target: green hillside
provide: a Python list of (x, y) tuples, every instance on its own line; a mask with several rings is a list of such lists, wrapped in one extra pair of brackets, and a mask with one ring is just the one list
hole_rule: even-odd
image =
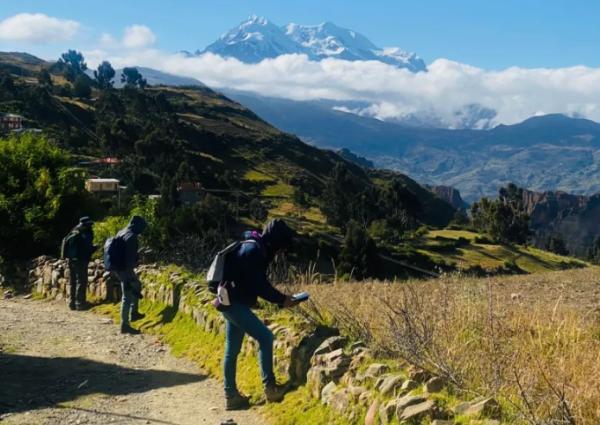
[[(530, 272), (560, 268), (577, 264), (532, 249), (501, 247), (472, 242), (453, 247), (456, 233), (438, 233), (456, 216), (454, 208), (407, 176), (392, 171), (365, 169), (344, 159), (335, 153), (308, 145), (292, 135), (281, 132), (241, 105), (206, 87), (178, 87), (160, 86), (100, 90), (88, 76), (80, 75), (74, 84), (65, 64), (45, 62), (30, 55), (18, 53), (1, 53), (0, 58), (0, 111), (21, 114), (26, 128), (37, 129), (53, 144), (70, 153), (74, 166), (79, 166), (90, 176), (118, 178), (125, 187), (123, 200), (102, 196), (91, 214), (100, 222), (108, 220), (103, 232), (115, 231), (134, 207), (139, 211), (154, 211), (154, 225), (162, 230), (151, 236), (155, 251), (176, 252), (170, 245), (172, 239), (182, 240), (191, 235), (204, 244), (220, 245), (228, 238), (236, 238), (241, 230), (259, 227), (267, 217), (285, 216), (306, 237), (298, 261), (316, 261), (324, 273), (333, 273), (332, 259), (336, 260), (347, 225), (354, 221), (366, 229), (379, 247), (379, 253), (386, 258), (380, 265), (384, 277), (416, 273), (405, 264), (432, 269), (494, 272)], [(200, 188), (200, 203), (184, 206), (179, 193), (182, 182), (190, 182)], [(161, 195), (158, 205), (150, 206), (139, 203), (149, 195)], [(77, 84), (82, 82), (92, 89), (87, 95), (77, 95)], [(117, 158), (117, 165), (107, 165), (97, 161), (105, 157)]]

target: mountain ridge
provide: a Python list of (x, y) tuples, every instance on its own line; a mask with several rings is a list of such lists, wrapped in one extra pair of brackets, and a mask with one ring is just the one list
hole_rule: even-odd
[(535, 191), (562, 190), (570, 193), (591, 195), (600, 191), (600, 124), (590, 120), (553, 114), (548, 116), (532, 117), (522, 123), (498, 126), (488, 130), (422, 128), (378, 120), (332, 109), (332, 103), (315, 101), (299, 102), (224, 89), (226, 95), (247, 106), (268, 122), (285, 131), (295, 134), (308, 143), (333, 149), (345, 148), (374, 162), (376, 166), (396, 170), (409, 175), (424, 184), (453, 186), (459, 190), (467, 202), (478, 200), (481, 196), (495, 197), (499, 187), (511, 182)]

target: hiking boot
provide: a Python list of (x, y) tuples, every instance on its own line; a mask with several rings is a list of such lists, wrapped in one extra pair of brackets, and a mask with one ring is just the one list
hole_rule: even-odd
[(145, 316), (145, 314), (137, 312), (135, 312), (131, 314), (131, 321), (135, 321), (143, 319)]
[(130, 327), (132, 326), (126, 325), (121, 325), (121, 334), (128, 334), (137, 335), (141, 333), (140, 330)]
[(249, 398), (238, 393), (231, 396), (226, 396), (226, 411), (239, 410), (244, 410), (250, 408)]
[(274, 383), (266, 384), (264, 392), (268, 402), (281, 402), (283, 399), (286, 392), (285, 386)]

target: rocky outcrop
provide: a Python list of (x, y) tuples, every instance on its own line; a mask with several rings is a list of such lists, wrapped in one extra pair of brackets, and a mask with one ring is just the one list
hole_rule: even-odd
[(469, 206), (462, 198), (460, 194), (459, 190), (449, 186), (437, 185), (426, 185), (426, 188), (439, 197), (447, 202), (457, 210), (461, 211), (466, 212)]
[[(443, 380), (419, 369), (395, 370), (385, 363), (374, 362), (368, 349), (360, 342), (352, 342), (335, 329), (307, 324), (293, 328), (270, 322), (269, 327), (275, 336), (275, 366), (279, 374), (287, 374), (292, 387), (307, 385), (310, 393), (337, 414), (346, 418), (353, 424), (419, 423), (426, 421), (451, 419), (454, 414), (476, 418), (497, 416), (499, 408), (494, 399), (480, 399), (459, 404), (453, 411), (439, 404), (434, 394), (444, 390), (446, 386)], [(199, 328), (207, 333), (224, 334), (225, 326), (221, 315), (212, 308), (212, 295), (208, 292), (204, 283), (193, 279), (191, 275), (153, 265), (139, 267), (138, 272), (142, 277), (144, 298), (165, 307), (174, 314), (178, 312), (190, 316)], [(29, 282), (32, 289), (44, 297), (59, 299), (67, 299), (69, 271), (66, 262), (48, 257), (40, 257), (31, 263)], [(89, 282), (89, 296), (98, 301), (115, 300), (120, 296), (117, 283), (104, 269), (100, 260), (91, 262), (88, 270)], [(243, 348), (245, 353), (254, 353), (259, 349), (253, 339), (247, 339)]]
[(563, 192), (545, 192), (541, 193), (523, 190), (523, 203), (526, 211), (530, 217), (530, 226), (533, 232), (534, 244), (541, 248), (547, 248), (550, 238), (557, 237), (563, 240), (569, 253), (581, 257), (586, 257), (595, 237), (600, 236), (600, 194), (589, 196), (574, 195)]

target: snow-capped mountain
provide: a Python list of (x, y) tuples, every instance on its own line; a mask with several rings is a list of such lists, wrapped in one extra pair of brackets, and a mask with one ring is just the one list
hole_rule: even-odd
[(363, 35), (351, 30), (339, 27), (329, 21), (316, 26), (308, 26), (293, 24), (288, 24), (285, 28), (286, 34), (309, 51), (318, 58), (333, 57), (350, 61), (363, 60), (376, 60), (416, 72), (426, 70), (426, 66), (422, 59), (412, 53), (406, 52), (397, 47), (387, 48), (379, 48)]
[(246, 63), (256, 63), (268, 58), (272, 58), (285, 54), (304, 54), (313, 60), (321, 60), (327, 58), (337, 58), (350, 61), (367, 60), (376, 60), (415, 72), (426, 71), (426, 66), (422, 59), (412, 53), (406, 52), (397, 47), (387, 48), (380, 48), (375, 45), (363, 35), (351, 30), (339, 27), (329, 22), (314, 26), (291, 24), (280, 27), (262, 17), (252, 16), (237, 27), (224, 34), (215, 42), (202, 51), (196, 51), (198, 55), (209, 52), (226, 57), (234, 57)]
[(243, 62), (250, 63), (257, 63), (267, 58), (273, 58), (283, 54), (302, 53), (309, 53), (301, 48), (296, 42), (288, 37), (282, 29), (264, 18), (253, 16), (235, 28), (222, 35), (218, 40), (210, 45), (202, 52), (197, 52), (197, 54), (209, 52), (226, 57), (234, 57)]

